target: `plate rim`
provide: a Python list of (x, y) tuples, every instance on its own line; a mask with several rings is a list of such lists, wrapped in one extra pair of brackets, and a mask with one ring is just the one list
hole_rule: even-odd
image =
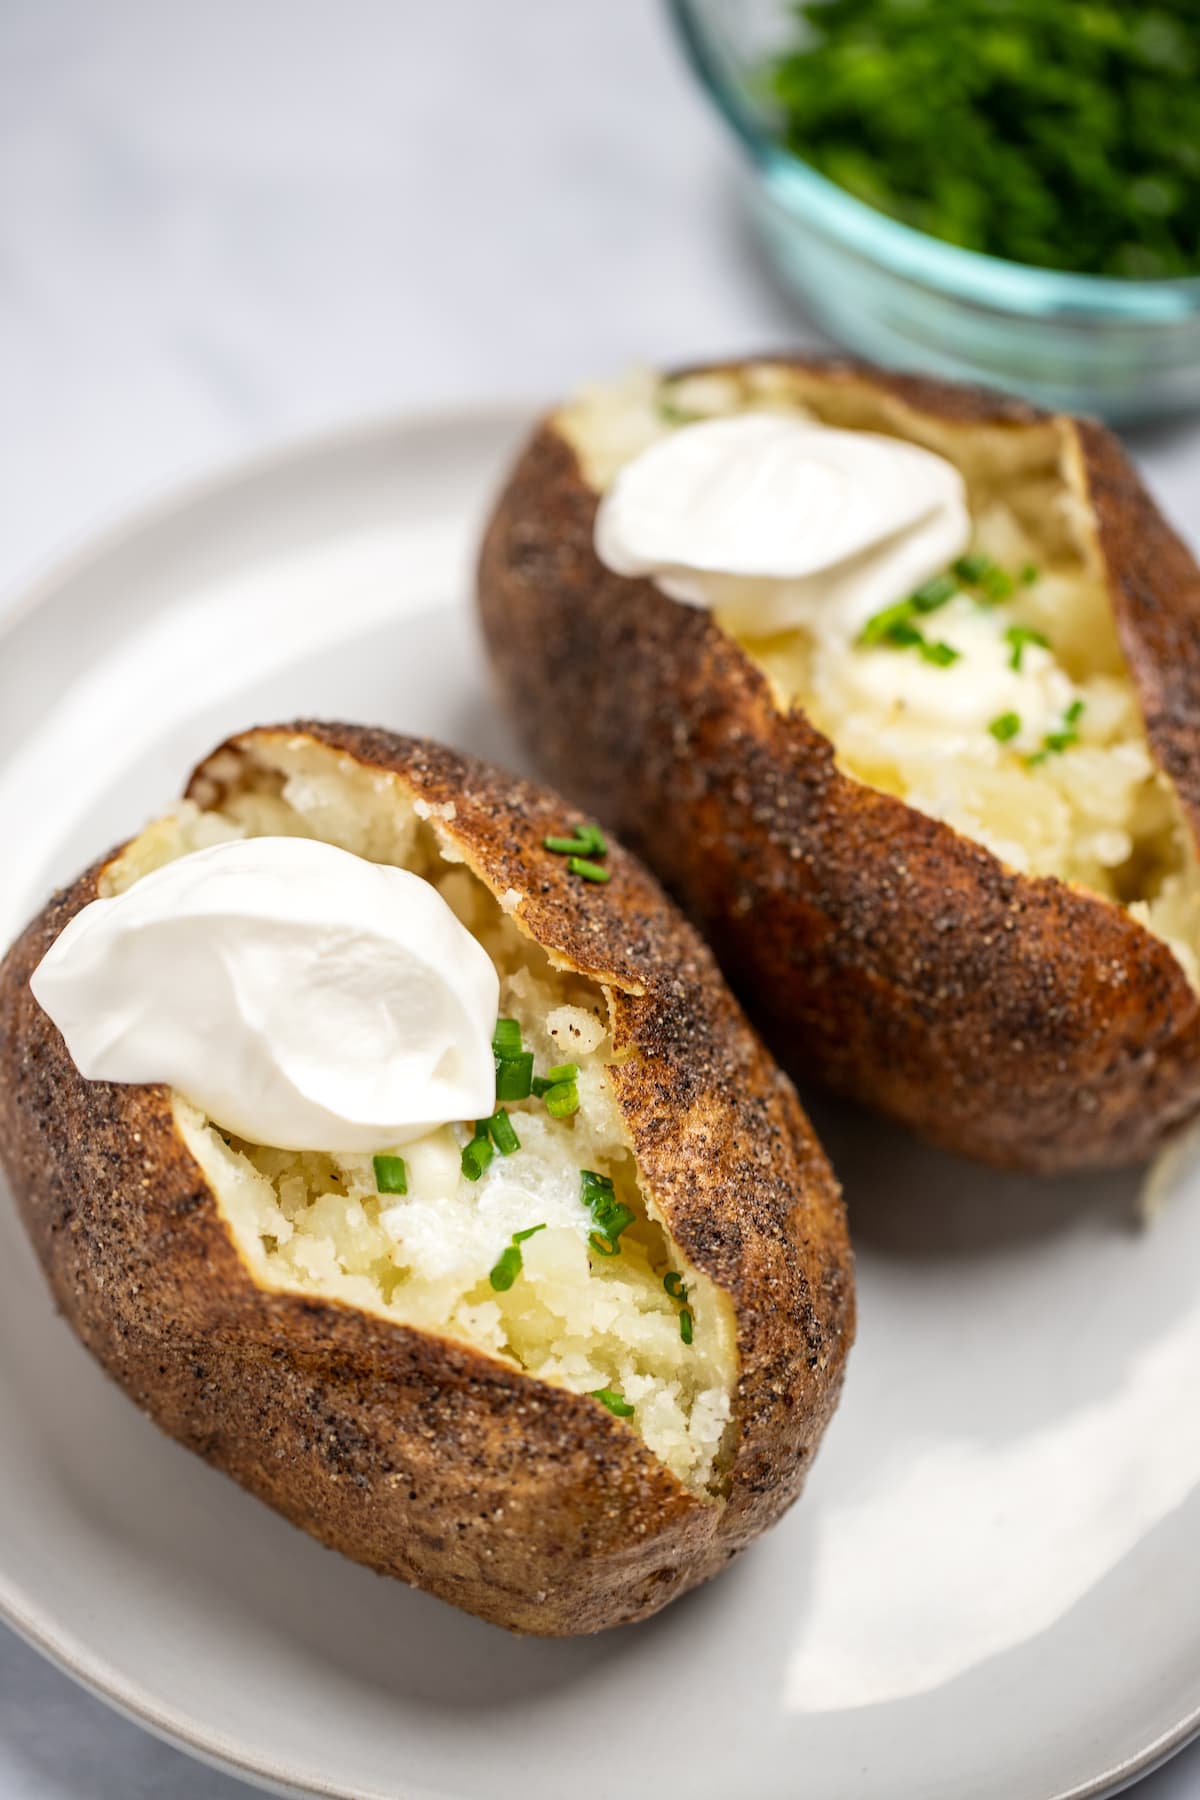
[[(142, 535), (232, 493), (249, 482), (285, 476), (290, 469), (366, 450), (396, 437), (449, 427), (531, 427), (555, 401), (526, 394), (502, 393), (477, 402), (466, 400), (365, 413), (276, 439), (260, 447), (223, 458), (76, 533), (58, 553), (49, 555), (0, 591), (0, 651), (65, 586)], [(263, 1755), (216, 1730), (200, 1726), (180, 1709), (160, 1703), (146, 1685), (127, 1679), (24, 1598), (10, 1576), (0, 1569), (0, 1619), (28, 1646), (89, 1693), (160, 1740), (221, 1772), (285, 1796), (313, 1796), (317, 1800), (424, 1800), (416, 1789), (350, 1787), (327, 1781)], [(1037, 1795), (1036, 1800), (1107, 1800), (1163, 1766), (1200, 1735), (1200, 1696), (1191, 1709), (1137, 1753), (1072, 1786)]]

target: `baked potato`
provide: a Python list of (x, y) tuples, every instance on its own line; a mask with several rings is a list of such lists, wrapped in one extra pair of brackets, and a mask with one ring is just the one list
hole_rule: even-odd
[[(1044, 412), (989, 392), (838, 361), (775, 358), (728, 363), (591, 390), (542, 421), (511, 472), (486, 531), (478, 575), (482, 624), (501, 691), (517, 730), (566, 792), (610, 823), (659, 875), (707, 937), (732, 984), (786, 1067), (889, 1114), (937, 1145), (1002, 1166), (1045, 1172), (1142, 1160), (1200, 1102), (1200, 903), (1196, 835), (1200, 814), (1200, 570), (1153, 504), (1115, 438), (1097, 423)], [(654, 580), (612, 572), (593, 549), (598, 504), (633, 457), (694, 421), (763, 409), (904, 439), (951, 461), (964, 477), (972, 547), (949, 574), (956, 607), (995, 608), (1017, 669), (1023, 645), (1073, 697), (1058, 730), (1023, 744), (1015, 711), (970, 731), (915, 730), (902, 701), (887, 709), (854, 686), (869, 634), (835, 657), (815, 628), (755, 636), (727, 613), (679, 603)], [(928, 676), (953, 685), (955, 668)]]
[[(647, 1616), (720, 1568), (795, 1499), (836, 1401), (853, 1328), (852, 1269), (839, 1190), (794, 1093), (739, 1012), (704, 945), (632, 857), (613, 845), (604, 883), (582, 880), (542, 840), (580, 823), (555, 795), (428, 743), (345, 725), (303, 723), (251, 731), (226, 743), (195, 770), (183, 803), (54, 897), (0, 966), (0, 1157), (59, 1308), (108, 1373), (162, 1428), (329, 1546), (505, 1627), (553, 1636), (589, 1632)], [(407, 1196), (381, 1198), (372, 1157), (283, 1151), (233, 1138), (167, 1087), (84, 1080), (28, 983), (49, 946), (90, 899), (117, 894), (177, 856), (230, 838), (298, 834), (426, 876), (495, 961), (502, 1002), (540, 1066), (575, 1064), (578, 1111), (558, 1117), (534, 1097), (511, 1108), (521, 1147), (471, 1186), (461, 1175), (463, 1132), (449, 1125), (408, 1149)], [(490, 1178), (500, 1166), (533, 1207), (575, 1205), (584, 1168), (629, 1210), (616, 1253), (574, 1227), (528, 1231), (506, 1283), (487, 1278), (510, 1231)]]

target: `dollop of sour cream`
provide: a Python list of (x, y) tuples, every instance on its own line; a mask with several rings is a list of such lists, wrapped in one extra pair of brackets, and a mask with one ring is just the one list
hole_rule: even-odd
[(971, 532), (963, 479), (950, 462), (919, 446), (874, 432), (842, 430), (793, 416), (764, 412), (720, 417), (677, 427), (624, 465), (598, 507), (593, 540), (598, 558), (616, 574), (651, 577), (667, 595), (693, 606), (718, 610), (748, 634), (765, 636), (800, 625), (851, 640), (877, 610), (906, 596), (966, 550)]
[(30, 977), (33, 995), (61, 1031), (76, 1067), (87, 1079), (168, 1084), (229, 1132), (280, 1149), (366, 1152), (405, 1143), (447, 1122), (491, 1114), (495, 1097), (493, 1038), (500, 984), (491, 959), (430, 883), (409, 872), (376, 864), (327, 844), (300, 838), (263, 837), (222, 843), (180, 858), (145, 876), (118, 897), (95, 899), (71, 920)]

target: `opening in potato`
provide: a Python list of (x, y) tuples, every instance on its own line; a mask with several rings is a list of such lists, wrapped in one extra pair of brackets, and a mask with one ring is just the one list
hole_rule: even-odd
[[(259, 1285), (320, 1296), (471, 1344), (552, 1384), (595, 1395), (640, 1433), (650, 1450), (695, 1492), (720, 1480), (737, 1366), (734, 1314), (727, 1296), (681, 1256), (649, 1204), (605, 1072), (612, 1058), (606, 995), (598, 984), (554, 965), (466, 865), (444, 830), (449, 813), (412, 801), (394, 780), (306, 740), (281, 737), (260, 745), (251, 781), (243, 764), (236, 784), (206, 807), (190, 802), (143, 832), (104, 873), (100, 892), (117, 893), (169, 860), (214, 842), (241, 836), (306, 835), (428, 878), (491, 956), (501, 979), (501, 1014), (516, 1020), (539, 1071), (574, 1063), (579, 1110), (556, 1118), (538, 1096), (506, 1104), (519, 1147), (493, 1157), (476, 1181), (464, 1174), (462, 1153), (474, 1122), (452, 1123), (403, 1148), (407, 1192), (381, 1193), (373, 1156), (287, 1152), (225, 1135), (178, 1095), (174, 1101), (177, 1126), (208, 1180), (243, 1259)], [(634, 1218), (621, 1232), (616, 1254), (597, 1236), (583, 1171), (599, 1177)]]

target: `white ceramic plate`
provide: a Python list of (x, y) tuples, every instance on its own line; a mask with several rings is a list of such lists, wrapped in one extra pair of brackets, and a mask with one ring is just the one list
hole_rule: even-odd
[[(36, 1645), (120, 1708), (208, 1758), (287, 1792), (413, 1800), (643, 1800), (668, 1794), (694, 1800), (1037, 1800), (1104, 1793), (1151, 1765), (1200, 1725), (1200, 1179), (1186, 1173), (1153, 1230), (1138, 1231), (1133, 1177), (1040, 1183), (996, 1176), (919, 1149), (880, 1125), (822, 1104), (815, 1113), (848, 1191), (859, 1254), (861, 1325), (844, 1399), (801, 1506), (728, 1574), (649, 1624), (574, 1643), (518, 1641), (325, 1552), (163, 1437), (107, 1382), (55, 1316), (6, 1194), (0, 1203), (0, 1611)], [(470, 565), (482, 508), (524, 421), (514, 412), (388, 425), (245, 470), (164, 508), (75, 561), (29, 598), (0, 640), (0, 939), (6, 940), (49, 888), (173, 797), (192, 760), (234, 727), (307, 713), (360, 719), (436, 736), (502, 760), (520, 760), (493, 710), (469, 609)]]

